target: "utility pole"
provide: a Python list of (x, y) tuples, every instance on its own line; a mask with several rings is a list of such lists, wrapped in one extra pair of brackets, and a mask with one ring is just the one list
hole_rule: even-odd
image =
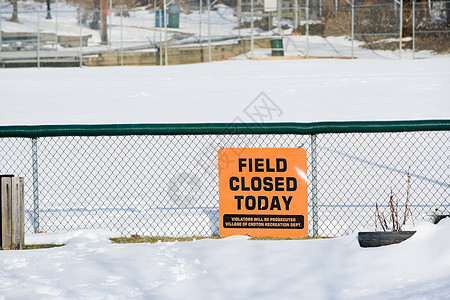
[(239, 38), (241, 35), (240, 33), (241, 29), (241, 24), (242, 26), (241, 22), (242, 8), (242, 0), (238, 0), (237, 3), (237, 16), (238, 24), (239, 34)]
[(282, 18), (282, 1), (280, 0), (277, 1), (278, 17), (278, 33), (281, 37), (282, 33), (282, 24), (281, 26)]

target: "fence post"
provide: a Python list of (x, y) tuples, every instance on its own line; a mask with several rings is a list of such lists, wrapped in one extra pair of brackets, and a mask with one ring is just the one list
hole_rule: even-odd
[(1, 176), (0, 179), (1, 186), (0, 187), (0, 200), (1, 210), (0, 208), (1, 216), (0, 214), (1, 228), (0, 232), (1, 234), (1, 248), (5, 250), (11, 250), (11, 217), (10, 219), (11, 211), (11, 194), (12, 176), (5, 175), (7, 176)]
[(281, 0), (277, 0), (277, 9), (278, 17), (277, 15), (278, 21), (278, 33), (281, 37), (282, 33), (282, 28), (281, 24), (282, 18), (282, 2)]
[[(238, 0), (237, 7), (237, 12), (238, 28), (238, 35), (240, 39), (241, 37), (241, 24), (242, 8), (242, 0)], [(203, 0), (200, 0), (200, 4), (202, 1)]]
[(254, 0), (251, 0), (251, 57), (253, 60), (254, 56)]
[(1, 17), (2, 15), (0, 10), (0, 51), (2, 51), (2, 42), (3, 44), (2, 39), (2, 24)]
[[(294, 21), (294, 29), (297, 30), (299, 26), (299, 21), (298, 14), (299, 16), (298, 0), (294, 0), (294, 12), (295, 16)], [(271, 30), (271, 25), (270, 28)]]
[(40, 29), (39, 31), (40, 23), (40, 15), (38, 10), (37, 12), (37, 68), (40, 68)]
[(399, 59), (403, 58), (402, 57), (402, 39), (403, 27), (403, 0), (400, 0), (400, 20), (399, 37)]
[(59, 10), (58, 0), (55, 0), (54, 10), (55, 20), (55, 49), (58, 50), (58, 8)]
[(109, 44), (109, 50), (111, 50), (112, 44), (112, 13), (112, 0), (110, 0), (109, 3), (109, 25), (108, 29), (109, 33), (108, 46)]
[(210, 0), (208, 0), (207, 4), (208, 6), (208, 41), (208, 48), (209, 62), (213, 61), (212, 60), (211, 43), (211, 17), (210, 19), (211, 4)]
[(164, 0), (164, 32), (165, 50), (165, 64), (167, 67), (168, 63), (168, 51), (167, 34), (167, 5), (166, 0)]
[(162, 50), (162, 17), (162, 10), (160, 9), (158, 9), (159, 17), (159, 54), (160, 58), (159, 63), (160, 66), (163, 65)]
[(199, 40), (200, 48), (202, 45), (202, 21), (203, 3), (202, 5), (203, 0), (199, 0)]
[(156, 25), (157, 12), (156, 5), (156, 0), (154, 0), (153, 9), (155, 21), (153, 35), (153, 40), (155, 49), (157, 48), (156, 37), (156, 30), (157, 26)]
[(305, 54), (307, 59), (309, 56), (309, 0), (306, 0), (306, 11), (305, 13), (306, 23), (305, 27), (306, 39)]
[(80, 35), (79, 52), (79, 60), (80, 62), (79, 67), (82, 67), (82, 12), (80, 8), (79, 11), (79, 19)]
[(1, 220), (0, 229), (0, 234), (1, 238), (0, 245), (3, 250), (19, 250), (23, 249), (24, 241), (24, 192), (23, 185), (24, 181), (23, 177), (13, 177), (13, 175), (6, 175), (4, 176), (0, 176), (0, 205), (1, 209), (0, 222)]
[(121, 8), (120, 13), (120, 20), (121, 36), (120, 48), (121, 58), (121, 66), (125, 65), (123, 63), (123, 11)]
[(11, 219), (12, 243), (12, 249), (19, 250), (23, 249), (24, 243), (24, 177), (13, 177), (12, 180), (12, 215)]
[(39, 194), (38, 171), (38, 143), (37, 138), (33, 138), (32, 141), (32, 159), (33, 181), (33, 210), (34, 222), (33, 220), (34, 233), (39, 233), (40, 231), (39, 216)]
[(318, 231), (318, 210), (317, 187), (318, 182), (317, 179), (317, 152), (316, 133), (311, 136), (311, 196), (312, 210), (313, 236), (316, 237), (319, 235)]
[(354, 22), (355, 16), (354, 1), (352, 0), (351, 7), (351, 57), (354, 58)]
[(415, 59), (415, 3), (417, 2), (413, 1), (412, 6), (412, 58)]

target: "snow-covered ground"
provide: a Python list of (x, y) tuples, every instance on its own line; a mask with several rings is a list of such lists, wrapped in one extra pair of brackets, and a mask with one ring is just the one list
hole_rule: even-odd
[[(46, 4), (32, 1), (19, 2), (19, 23), (9, 21), (12, 11), (12, 3), (0, 1), (0, 27), (2, 31), (7, 33), (16, 32), (33, 32), (54, 33), (71, 36), (88, 35), (92, 36), (89, 40), (89, 48), (103, 49), (99, 47), (101, 40), (100, 31), (91, 29), (86, 22), (80, 27), (80, 15), (84, 19), (75, 6), (63, 2), (52, 4), (52, 19), (45, 19), (46, 13)], [(186, 12), (181, 12), (179, 16), (179, 28), (168, 28), (168, 40), (174, 43), (180, 42), (184, 44), (189, 43), (196, 43), (200, 40), (204, 43), (208, 41), (208, 33), (212, 39), (223, 39), (241, 36), (250, 36), (250, 28), (238, 30), (236, 17), (233, 8), (218, 4), (209, 14), (205, 8), (201, 14), (197, 8), (186, 8)], [(163, 27), (155, 26), (155, 11), (140, 7), (129, 11), (112, 10), (111, 14), (107, 17), (108, 29), (108, 35), (113, 48), (119, 48), (123, 40), (122, 47), (159, 43), (164, 38)], [(272, 35), (274, 31), (258, 33), (262, 35)], [(85, 16), (93, 15), (88, 11)], [(290, 33), (292, 29), (283, 32)], [(65, 50), (60, 46), (58, 50)]]
[(446, 56), (422, 60), (300, 60), (274, 61), (233, 61), (162, 67), (127, 67), (44, 69), (0, 69), (1, 107), (0, 125), (79, 124), (200, 122), (231, 122), (237, 118), (247, 122), (251, 120), (243, 111), (263, 91), (282, 111), (266, 120), (276, 122), (288, 121), (297, 122), (359, 120), (389, 120), (446, 119), (450, 118), (450, 86), (448, 82), (450, 75), (450, 59)]
[[(48, 69), (9, 69), (0, 71), (1, 100), (0, 125), (85, 124), (215, 122), (310, 122), (317, 121), (450, 119), (449, 86), (447, 82), (450, 77), (450, 59), (444, 55), (424, 60), (377, 60), (369, 59), (345, 60), (237, 61), (232, 61), (168, 67), (131, 67)], [(217, 197), (211, 197), (210, 191), (197, 195), (193, 209), (171, 210), (170, 219), (175, 228), (160, 227), (156, 224), (169, 222), (161, 210), (173, 205), (166, 181), (150, 181), (155, 177), (172, 178), (181, 172), (192, 172), (203, 182), (210, 182), (209, 173), (205, 174), (195, 152), (205, 154), (214, 175), (216, 154), (214, 147), (203, 149), (207, 143), (199, 139), (186, 150), (175, 151), (178, 158), (191, 167), (181, 170), (177, 170), (177, 160), (167, 160), (163, 151), (174, 147), (170, 139), (161, 139), (159, 148), (145, 147), (135, 157), (127, 156), (126, 144), (151, 144), (155, 141), (136, 138), (123, 140), (118, 138), (105, 141), (83, 141), (93, 146), (98, 143), (104, 147), (117, 150), (117, 157), (102, 160), (102, 165), (93, 170), (89, 166), (97, 160), (97, 152), (77, 153), (70, 151), (73, 141), (42, 139), (39, 148), (43, 156), (40, 160), (40, 198), (42, 229), (49, 232), (71, 228), (73, 222), (96, 228), (117, 228), (116, 224), (129, 225), (119, 229), (123, 233), (184, 236), (187, 228), (199, 230), (192, 234), (205, 235), (217, 233)], [(427, 199), (428, 203), (441, 203), (448, 185), (445, 181), (445, 166), (436, 171), (425, 155), (419, 159), (401, 155), (402, 148), (394, 149), (380, 162), (376, 151), (369, 155), (366, 151), (355, 152), (351, 145), (360, 145), (361, 149), (367, 149), (364, 139), (355, 138), (350, 142), (345, 140), (327, 145), (326, 140), (318, 141), (324, 155), (319, 167), (328, 170), (327, 176), (342, 178), (357, 171), (362, 177), (346, 181), (346, 187), (337, 194), (331, 190), (321, 189), (321, 199), (331, 206), (353, 194), (361, 193), (358, 187), (367, 187), (361, 204), (373, 205), (376, 199), (385, 199), (393, 182), (404, 185), (397, 176), (412, 166), (416, 186), (414, 204), (423, 204), (422, 199)], [(435, 161), (448, 162), (446, 153), (433, 146), (418, 133), (399, 137), (391, 136), (386, 144), (399, 143), (418, 153), (430, 153)], [(331, 236), (347, 234), (361, 225), (352, 223), (351, 216), (330, 218), (328, 208), (321, 212), (321, 234)], [(5, 172), (31, 177), (28, 145), (24, 145), (17, 157), (17, 166), (8, 161)], [(276, 112), (261, 119), (250, 114), (252, 106), (259, 105), (258, 97), (263, 91), (277, 108)], [(31, 179), (28, 177), (27, 230), (31, 230), (33, 218)], [(150, 163), (154, 168), (136, 172), (131, 165), (147, 165), (151, 156), (160, 158)], [(345, 167), (329, 169), (328, 162), (343, 160), (343, 154), (349, 162)], [(433, 206), (414, 213), (418, 219), (426, 219)], [(114, 177), (103, 177), (101, 172), (114, 172)], [(254, 140), (254, 146), (266, 145), (265, 141)], [(115, 209), (117, 205), (127, 207), (122, 211)], [(364, 168), (368, 164), (377, 164), (375, 168)], [(99, 185), (103, 188), (101, 195), (96, 192)], [(297, 141), (309, 148), (308, 141)], [(127, 179), (131, 177), (138, 179), (131, 184)], [(123, 192), (135, 190), (132, 196)], [(363, 172), (358, 166), (362, 159)], [(126, 217), (134, 222), (123, 222)], [(76, 168), (69, 164), (77, 161)], [(51, 183), (58, 177), (58, 184)]]
[(252, 241), (240, 235), (220, 240), (209, 239), (185, 242), (146, 244), (113, 244), (107, 238), (115, 235), (102, 231), (77, 231), (60, 234), (43, 234), (26, 236), (27, 243), (67, 243), (64, 247), (48, 249), (0, 252), (0, 299), (262, 299), (450, 299), (450, 219), (445, 219), (436, 225), (424, 222), (416, 226), (417, 233), (401, 244), (375, 248), (360, 248), (356, 233), (340, 238), (320, 240), (294, 241)]
[[(402, 244), (373, 249), (360, 249), (355, 233), (347, 232), (348, 236), (333, 239), (301, 241), (250, 241), (243, 237), (188, 242), (121, 245), (113, 244), (106, 239), (119, 234), (102, 231), (73, 231), (61, 233), (27, 234), (26, 244), (67, 243), (64, 247), (50, 249), (0, 252), (0, 299), (276, 299), (448, 299), (450, 295), (450, 219), (435, 225), (425, 221), (416, 225), (417, 234)], [(279, 109), (278, 113), (262, 121), (281, 122), (285, 121), (300, 122), (354, 120), (413, 120), (450, 118), (450, 60), (448, 56), (436, 56), (425, 60), (379, 60), (369, 59), (345, 60), (234, 61), (167, 67), (132, 67), (45, 69), (14, 69), (0, 70), (0, 125), (158, 123), (254, 121), (244, 112), (263, 91)], [(442, 162), (449, 163), (443, 150)], [(391, 51), (390, 58), (398, 55)]]
[[(3, 33), (29, 33), (38, 32), (77, 37), (89, 35), (88, 45), (81, 50), (85, 53), (116, 50), (123, 48), (133, 51), (148, 51), (165, 40), (164, 30), (155, 26), (155, 12), (144, 7), (139, 7), (126, 12), (126, 17), (121, 17), (120, 10), (113, 10), (107, 19), (109, 41), (108, 45), (102, 45), (100, 30), (91, 29), (86, 21), (80, 27), (80, 19), (92, 17), (92, 12), (79, 13), (76, 7), (62, 1), (52, 4), (52, 19), (45, 19), (46, 13), (46, 2), (19, 1), (19, 23), (9, 21), (12, 11), (12, 4), (3, 0), (0, 4), (0, 28)], [(201, 14), (198, 8), (184, 7), (179, 16), (179, 28), (168, 28), (167, 37), (169, 46), (208, 44), (209, 34), (213, 44), (222, 43), (237, 43), (239, 39), (250, 39), (252, 32), (250, 28), (238, 28), (238, 19), (233, 8), (217, 3), (209, 14), (204, 7)], [(352, 43), (349, 35), (327, 36), (314, 35), (310, 36), (304, 36), (292, 35), (294, 24), (293, 20), (283, 19), (281, 23), (286, 29), (278, 33), (276, 17), (273, 19), (275, 29), (270, 30), (254, 29), (253, 33), (254, 39), (265, 38), (279, 34), (283, 35), (283, 43), (286, 56), (350, 57), (367, 58), (380, 58), (397, 59), (400, 55), (404, 58), (411, 58), (413, 54), (411, 50), (395, 51), (371, 50), (364, 47), (366, 43), (356, 40)], [(79, 46), (79, 39), (74, 39), (72, 48), (65, 48), (54, 44), (44, 45), (42, 51), (49, 50), (72, 51)], [(237, 58), (260, 57), (266, 57), (271, 56), (271, 49), (258, 49), (251, 53), (247, 53)], [(431, 57), (435, 55), (432, 51), (416, 51), (415, 58), (421, 58)], [(398, 42), (398, 34), (390, 32), (385, 41)], [(248, 16), (242, 18), (242, 22), (251, 22)], [(9, 51), (6, 42), (3, 51)], [(304, 20), (300, 20), (300, 24), (306, 24)], [(403, 40), (411, 42), (411, 37)], [(255, 21), (261, 19), (255, 16)], [(312, 19), (311, 23), (318, 22)]]

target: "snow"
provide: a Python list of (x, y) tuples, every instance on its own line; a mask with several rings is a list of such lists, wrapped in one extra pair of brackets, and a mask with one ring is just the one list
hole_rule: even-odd
[(318, 60), (228, 61), (189, 65), (168, 66), (42, 69), (5, 69), (0, 71), (0, 87), (2, 91), (0, 125), (153, 123), (214, 122), (232, 122), (237, 118), (245, 122), (252, 121), (243, 111), (263, 92), (280, 108), (281, 112), (264, 121), (293, 122), (368, 120), (448, 119), (450, 115), (450, 87), (447, 83), (450, 76), (450, 60), (448, 56), (438, 56), (430, 59), (418, 60), (381, 60), (365, 59), (349, 60), (327, 59)]
[[(448, 118), (450, 109), (448, 77), (450, 78), (450, 55), (436, 55), (428, 51), (419, 51), (416, 56), (428, 59), (411, 60), (412, 54), (409, 50), (403, 51), (400, 61), (398, 51), (375, 51), (363, 48), (363, 43), (355, 41), (354, 53), (358, 60), (326, 59), (322, 60), (249, 61), (250, 52), (237, 57), (234, 61), (166, 67), (121, 67), (76, 69), (9, 69), (0, 71), (1, 104), (6, 103), (1, 110), (0, 125), (81, 124), (132, 123), (231, 122), (235, 120), (253, 121), (241, 113), (262, 91), (282, 110), (282, 114), (266, 121), (283, 122), (339, 121), (344, 120), (399, 120)], [(37, 11), (44, 16), (46, 4), (32, 1), (18, 1), (20, 23), (8, 22), (12, 4), (2, 1), (1, 28), (2, 32), (33, 32), (39, 27), (42, 32), (64, 34), (76, 36), (80, 34), (76, 7), (63, 2), (52, 4), (53, 19), (38, 18)], [(126, 46), (145, 45), (151, 48), (141, 51), (150, 51), (154, 42), (159, 42), (159, 28), (154, 27), (154, 12), (141, 7), (132, 11), (129, 17), (121, 19), (116, 13), (111, 13), (112, 49), (120, 46), (120, 36), (125, 37)], [(351, 57), (351, 42), (347, 36), (290, 36), (288, 29), (283, 39), (285, 54), (293, 58), (307, 55), (306, 38), (309, 42), (309, 55), (327, 57)], [(250, 29), (236, 29), (237, 20), (232, 8), (217, 4), (210, 15), (212, 38), (229, 39), (220, 43), (235, 43), (238, 35), (249, 37)], [(207, 12), (200, 15), (198, 9), (180, 13), (180, 29), (169, 29), (169, 40), (176, 35), (182, 39), (177, 42), (184, 44), (207, 40)], [(110, 47), (100, 45), (99, 31), (83, 26), (81, 35), (92, 34), (86, 52)], [(258, 49), (253, 53), (255, 58), (270, 58), (271, 49)], [(274, 31), (257, 33), (271, 36)]]
[[(49, 34), (65, 35), (76, 37), (89, 35), (88, 45), (81, 50), (89, 54), (105, 51), (118, 51), (122, 48), (138, 51), (145, 51), (154, 50), (157, 44), (164, 41), (164, 29), (155, 26), (155, 12), (145, 7), (140, 7), (127, 11), (122, 11), (122, 18), (119, 10), (115, 7), (107, 18), (109, 45), (102, 45), (100, 31), (92, 29), (87, 25), (93, 19), (90, 11), (84, 11), (80, 14), (77, 7), (62, 1), (52, 3), (51, 11), (52, 19), (46, 19), (46, 2), (22, 1), (18, 2), (19, 23), (9, 21), (12, 11), (12, 3), (5, 0), (0, 0), (0, 30), (7, 33), (30, 33), (38, 31)], [(250, 28), (238, 28), (238, 19), (233, 8), (220, 4), (215, 4), (209, 15), (205, 6), (201, 14), (198, 7), (183, 7), (179, 15), (179, 28), (167, 28), (167, 39), (170, 47), (197, 45), (201, 43), (204, 47), (208, 42), (208, 32), (213, 44), (237, 43), (239, 39), (250, 39), (252, 33)], [(412, 58), (413, 54), (411, 50), (403, 50), (401, 54), (396, 51), (370, 50), (366, 47), (364, 42), (355, 39), (353, 52), (350, 36), (350, 24), (347, 30), (343, 29), (342, 35), (314, 36), (301, 36), (293, 35), (294, 20), (285, 19), (281, 21), (282, 27), (287, 26), (285, 30), (278, 31), (277, 18), (273, 18), (274, 30), (265, 30), (255, 27), (253, 33), (255, 39), (282, 35), (285, 53), (286, 56), (352, 57), (365, 58), (398, 58), (400, 55), (405, 58)], [(398, 42), (398, 32), (394, 32), (390, 29), (385, 28), (373, 33), (391, 37), (379, 41), (373, 44), (384, 42)], [(65, 48), (58, 45), (45, 45), (43, 51), (56, 49), (61, 52), (78, 50), (79, 42), (75, 41), (72, 48)], [(427, 58), (435, 56), (434, 51), (416, 49), (415, 58)], [(253, 57), (266, 57), (271, 56), (271, 49), (258, 49), (253, 52)], [(310, 24), (322, 23), (322, 19), (311, 16)], [(250, 20), (248, 15), (241, 20), (249, 24)], [(80, 16), (86, 19), (80, 29)], [(251, 57), (250, 52), (239, 57), (246, 58)], [(254, 16), (255, 21), (261, 20), (261, 16)], [(307, 21), (300, 19), (300, 25), (304, 25)], [(436, 15), (434, 19), (438, 21), (440, 17)], [(404, 43), (412, 38), (404, 38)], [(435, 12), (444, 12), (442, 8)]]
[[(125, 299), (255, 299), (362, 299), (445, 299), (450, 297), (450, 241), (449, 236), (450, 220), (446, 219), (435, 225), (425, 222), (416, 225), (417, 234), (399, 245), (368, 249), (359, 248), (355, 232), (335, 239), (299, 241), (251, 241), (239, 236), (218, 240), (200, 240), (189, 242), (120, 245), (111, 243), (107, 238), (120, 235), (105, 231), (82, 230), (59, 233), (26, 234), (26, 244), (65, 243), (63, 247), (48, 249), (0, 252), (0, 299)], [(272, 61), (229, 61), (185, 66), (61, 69), (9, 69), (0, 71), (2, 125), (93, 123), (228, 122), (237, 117), (248, 122), (243, 111), (262, 90), (283, 110), (281, 116), (274, 116), (273, 121), (376, 120), (449, 118), (450, 106), (448, 99), (449, 58), (440, 56), (425, 60), (314, 60)]]
[[(57, 248), (20, 251), (0, 251), (0, 299), (256, 299), (450, 299), (450, 219), (445, 219), (436, 225), (423, 221), (412, 228), (418, 232), (402, 244), (378, 248), (364, 249), (359, 247), (356, 232), (349, 232), (348, 224), (336, 220), (335, 227), (344, 237), (330, 239), (298, 241), (254, 241), (242, 236), (182, 242), (147, 244), (114, 244), (108, 239), (122, 234), (101, 230), (81, 230), (26, 235), (26, 244), (66, 244)], [(450, 85), (450, 56), (421, 52), (428, 59), (411, 60), (408, 51), (400, 61), (396, 52), (384, 51), (373, 52), (357, 48), (357, 60), (281, 60), (253, 61), (243, 60), (249, 53), (232, 61), (165, 67), (131, 67), (40, 69), (0, 69), (0, 125), (85, 124), (229, 122), (255, 122), (245, 111), (263, 91), (278, 108), (280, 112), (263, 121), (282, 122), (343, 121), (352, 120), (414, 120), (450, 118)], [(346, 37), (310, 37), (310, 55), (348, 56), (350, 43)], [(148, 11), (135, 12), (135, 18), (125, 20), (129, 29), (126, 33), (128, 39), (138, 42), (143, 39), (152, 40), (153, 32), (141, 26), (149, 17)], [(218, 26), (213, 27), (213, 35), (223, 31), (229, 36), (236, 35), (235, 21), (225, 7), (211, 13)], [(22, 24), (7, 22), (2, 14), (2, 31), (32, 31), (34, 16), (21, 14)], [(284, 38), (286, 52), (290, 55), (304, 55), (305, 37)], [(197, 34), (199, 13), (179, 16), (185, 33)], [(71, 34), (76, 26), (76, 13), (64, 5), (68, 18), (58, 28), (60, 33)], [(207, 211), (193, 211), (188, 218), (179, 217), (179, 222), (211, 222)], [(45, 20), (40, 25), (46, 31), (51, 31), (55, 20)], [(98, 32), (86, 30), (83, 34), (93, 34), (93, 42), (99, 42)], [(267, 58), (269, 50), (258, 50), (254, 56)], [(340, 155), (341, 149), (333, 150), (332, 155)], [(117, 40), (120, 35), (117, 30), (112, 37)], [(119, 18), (113, 18), (113, 24), (118, 25)]]
[[(366, 43), (356, 40), (354, 42), (353, 53), (352, 48), (351, 38), (346, 36), (304, 36), (288, 35), (283, 37), (283, 43), (284, 55), (290, 57), (306, 57), (304, 56), (314, 57), (351, 58), (351, 57), (369, 59), (398, 59), (400, 58), (413, 59), (413, 51), (406, 49), (402, 50), (401, 54), (397, 51), (373, 50), (366, 47)], [(431, 58), (436, 55), (431, 50), (423, 50), (414, 52), (414, 58), (422, 59), (425, 58)], [(253, 54), (254, 58), (271, 57), (271, 49), (256, 49)], [(390, 38), (381, 40), (375, 43), (383, 43), (398, 42), (398, 38)], [(246, 59), (251, 57), (251, 52), (236, 57)], [(402, 42), (410, 41), (412, 38), (403, 38)]]
[(56, 234), (26, 235), (26, 243), (67, 243), (61, 247), (48, 249), (0, 252), (0, 299), (9, 299), (160, 299), (339, 299), (448, 299), (450, 295), (450, 239), (448, 233), (450, 229), (450, 219), (445, 219), (436, 225), (425, 222), (416, 225), (417, 233), (403, 243), (379, 248), (360, 248), (356, 233), (340, 238), (317, 240), (289, 241), (254, 241), (240, 235), (218, 240), (207, 239), (188, 242), (160, 242), (153, 244), (114, 244), (106, 238), (117, 235), (103, 231), (79, 231)]
[[(23, 2), (19, 0), (18, 5), (19, 24), (8, 20), (12, 12), (12, 4), (0, 1), (1, 15), (2, 19), (0, 23), (1, 30), (5, 32), (35, 32), (38, 27), (41, 32), (63, 35), (80, 36), (80, 15), (77, 11), (77, 7), (64, 2), (54, 3), (51, 9), (52, 19), (43, 19), (46, 14), (46, 3), (39, 3), (31, 1)], [(232, 8), (222, 5), (215, 5), (215, 9), (210, 12), (210, 24), (208, 28), (208, 15), (205, 7), (201, 15), (196, 7), (187, 13), (183, 12), (179, 15), (180, 29), (168, 28), (168, 40), (178, 40), (182, 38), (183, 43), (203, 41), (207, 42), (209, 29), (212, 39), (236, 37), (240, 34), (244, 36), (250, 36), (250, 29), (238, 30), (237, 25), (237, 19)], [(160, 32), (165, 30), (155, 26), (155, 14), (153, 10), (148, 10), (144, 7), (139, 7), (132, 10), (122, 12), (124, 17), (120, 18), (120, 10), (114, 8), (107, 20), (109, 26), (108, 34), (112, 43), (112, 48), (120, 48), (121, 38), (125, 43), (124, 47), (136, 45), (160, 43)], [(101, 46), (100, 32), (83, 25), (81, 31), (81, 35), (93, 35), (89, 40), (89, 48), (108, 49)], [(272, 35), (274, 32), (264, 32), (265, 35)], [(125, 18), (125, 12), (130, 16)], [(60, 46), (59, 50), (65, 50)]]

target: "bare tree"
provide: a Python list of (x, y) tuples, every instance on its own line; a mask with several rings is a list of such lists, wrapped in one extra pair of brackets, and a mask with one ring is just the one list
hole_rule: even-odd
[(101, 17), (100, 15), (101, 27), (101, 40), (102, 44), (106, 44), (108, 43), (107, 24), (106, 9), (107, 7), (106, 0), (100, 0), (100, 9)]
[(12, 0), (13, 6), (13, 13), (11, 18), (10, 21), (15, 22), (19, 22), (18, 15), (18, 8), (17, 1), (19, 0)]
[(447, 22), (447, 26), (450, 26), (450, 2), (446, 2), (446, 14)]

